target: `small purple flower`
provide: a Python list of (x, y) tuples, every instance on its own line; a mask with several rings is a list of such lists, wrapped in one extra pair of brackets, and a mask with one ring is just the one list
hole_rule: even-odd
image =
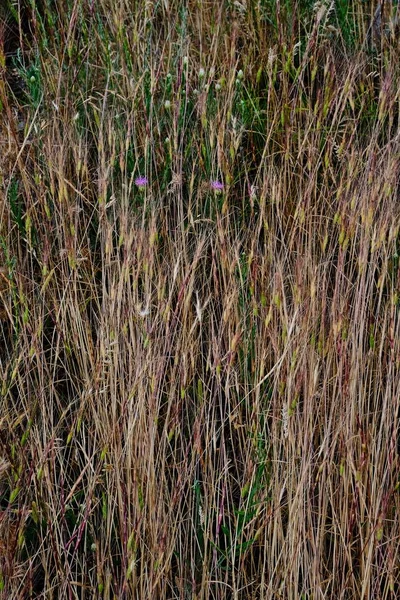
[(221, 193), (224, 187), (223, 183), (217, 180), (211, 182), (211, 188), (216, 191)]
[(138, 188), (144, 188), (148, 184), (148, 180), (147, 178), (143, 176), (139, 176), (139, 177), (135, 179), (135, 183)]

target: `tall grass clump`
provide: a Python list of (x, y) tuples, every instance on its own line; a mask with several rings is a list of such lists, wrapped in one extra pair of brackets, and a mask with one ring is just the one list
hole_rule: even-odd
[(237, 2), (82, 0), (28, 2), (9, 2), (0, 14), (0, 599), (207, 599), (395, 600), (400, 594), (400, 537), (399, 404), (400, 385), (399, 152), (400, 65), (395, 3), (385, 1), (378, 16), (375, 2), (241, 0)]

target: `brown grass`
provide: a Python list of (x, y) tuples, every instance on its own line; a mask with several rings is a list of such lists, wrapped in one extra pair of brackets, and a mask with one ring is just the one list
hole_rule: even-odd
[[(399, 594), (399, 268), (399, 47), (394, 37), (381, 37), (379, 49), (368, 47), (367, 31), (376, 7), (352, 1), (350, 13), (357, 27), (349, 33), (329, 3), (291, 14), (283, 2), (86, 2), (61, 2), (57, 13), (39, 6), (26, 37), (20, 76), (25, 78), (26, 95), (16, 98), (4, 75), (1, 81), (0, 292), (1, 339), (0, 492), (0, 599), (295, 599), (396, 599)], [(223, 180), (223, 194), (214, 194), (208, 182)], [(134, 185), (138, 174), (150, 180), (143, 192)]]

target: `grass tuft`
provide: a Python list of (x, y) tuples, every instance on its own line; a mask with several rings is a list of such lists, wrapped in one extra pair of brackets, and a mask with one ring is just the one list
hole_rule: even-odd
[(284, 599), (396, 599), (399, 595), (399, 371), (400, 359), (399, 47), (397, 5), (387, 1), (379, 14), (373, 2), (296, 2), (263, 0), (239, 2), (76, 0), (9, 3), (0, 14), (0, 600), (37, 598)]

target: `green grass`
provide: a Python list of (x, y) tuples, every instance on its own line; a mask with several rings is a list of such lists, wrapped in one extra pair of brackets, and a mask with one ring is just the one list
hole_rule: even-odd
[[(0, 600), (19, 599), (279, 599), (396, 599), (399, 594), (399, 257), (399, 46), (388, 14), (397, 7), (388, 2), (379, 39), (370, 35), (376, 7), (373, 2), (296, 2), (261, 0), (233, 2), (73, 0), (56, 5), (48, 1), (11, 4), (0, 15), (0, 65), (7, 76), (0, 78)], [(149, 181), (142, 190), (134, 182), (140, 175)], [(10, 70), (15, 69), (22, 86), (17, 90)]]

